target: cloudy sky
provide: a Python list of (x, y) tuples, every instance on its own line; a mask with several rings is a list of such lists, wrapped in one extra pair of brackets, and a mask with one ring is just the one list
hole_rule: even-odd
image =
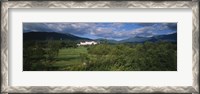
[(150, 37), (156, 35), (170, 34), (173, 33), (177, 32), (177, 23), (119, 23), (113, 22), (115, 23), (23, 23), (23, 32), (52, 32), (69, 33), (80, 37), (84, 37), (94, 39), (102, 38), (118, 40), (126, 39), (132, 37), (139, 36), (146, 37)]

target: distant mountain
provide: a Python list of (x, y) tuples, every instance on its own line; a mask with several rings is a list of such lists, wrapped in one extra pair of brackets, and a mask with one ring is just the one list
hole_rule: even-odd
[(23, 40), (45, 40), (49, 39), (58, 40), (82, 40), (80, 41), (92, 40), (88, 38), (84, 38), (73, 35), (68, 33), (66, 34), (54, 32), (26, 32), (28, 33), (23, 33)]
[(152, 38), (148, 37), (144, 37), (136, 36), (137, 37), (133, 37), (123, 40), (119, 41), (123, 43), (124, 42), (129, 42), (138, 43), (150, 40)]
[(176, 42), (177, 40), (177, 33), (172, 33), (174, 34), (162, 35), (158, 35), (153, 37), (148, 41), (160, 41), (158, 40), (163, 41), (167, 41)]
[[(79, 37), (68, 33), (64, 34), (63, 33), (51, 32), (25, 32), (27, 33), (23, 33), (23, 40), (45, 40), (49, 39), (58, 40), (65, 40), (82, 41), (90, 41), (93, 39)], [(177, 33), (172, 33), (174, 34), (162, 35), (158, 35), (150, 37), (143, 37), (137, 36), (129, 38), (124, 40), (118, 41), (114, 40), (102, 39), (96, 39), (95, 41), (102, 43), (106, 42), (109, 43), (143, 43), (147, 41), (154, 42), (160, 41), (164, 41), (177, 42)]]
[(110, 43), (119, 43), (119, 41), (109, 39), (105, 39), (102, 38), (94, 40), (101, 43), (107, 42)]
[(142, 43), (148, 41), (152, 42), (161, 41), (165, 41), (176, 42), (177, 40), (177, 33), (172, 33), (174, 34), (162, 35), (158, 35), (151, 37), (140, 37), (138, 36), (130, 38), (123, 40), (119, 41), (123, 43), (126, 42), (127, 42), (131, 43), (129, 42), (134, 43)]

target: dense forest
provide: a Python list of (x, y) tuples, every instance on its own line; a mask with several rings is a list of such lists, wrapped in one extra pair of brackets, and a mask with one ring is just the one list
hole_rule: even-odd
[(177, 46), (176, 42), (162, 41), (153, 42), (135, 43), (109, 43), (106, 41), (99, 43), (101, 44), (86, 46), (77, 46), (78, 41), (66, 40), (55, 40), (50, 39), (46, 40), (28, 40), (23, 42), (23, 70), (26, 71), (177, 71)]

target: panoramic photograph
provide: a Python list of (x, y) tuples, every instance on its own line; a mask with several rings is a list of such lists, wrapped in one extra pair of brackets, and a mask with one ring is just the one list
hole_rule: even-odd
[(45, 22), (23, 22), (23, 71), (177, 71), (177, 23), (145, 23), (123, 22), (51, 22), (53, 23)]

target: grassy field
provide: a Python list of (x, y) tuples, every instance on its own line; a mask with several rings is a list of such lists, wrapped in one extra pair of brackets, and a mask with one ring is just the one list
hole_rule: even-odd
[(59, 69), (64, 70), (64, 68), (71, 65), (75, 65), (78, 64), (76, 65), (82, 64), (80, 56), (80, 53), (87, 53), (87, 48), (85, 47), (79, 47), (77, 48), (68, 48), (60, 49), (59, 52), (58, 57), (56, 59), (55, 63), (52, 65), (55, 67), (59, 67)]

